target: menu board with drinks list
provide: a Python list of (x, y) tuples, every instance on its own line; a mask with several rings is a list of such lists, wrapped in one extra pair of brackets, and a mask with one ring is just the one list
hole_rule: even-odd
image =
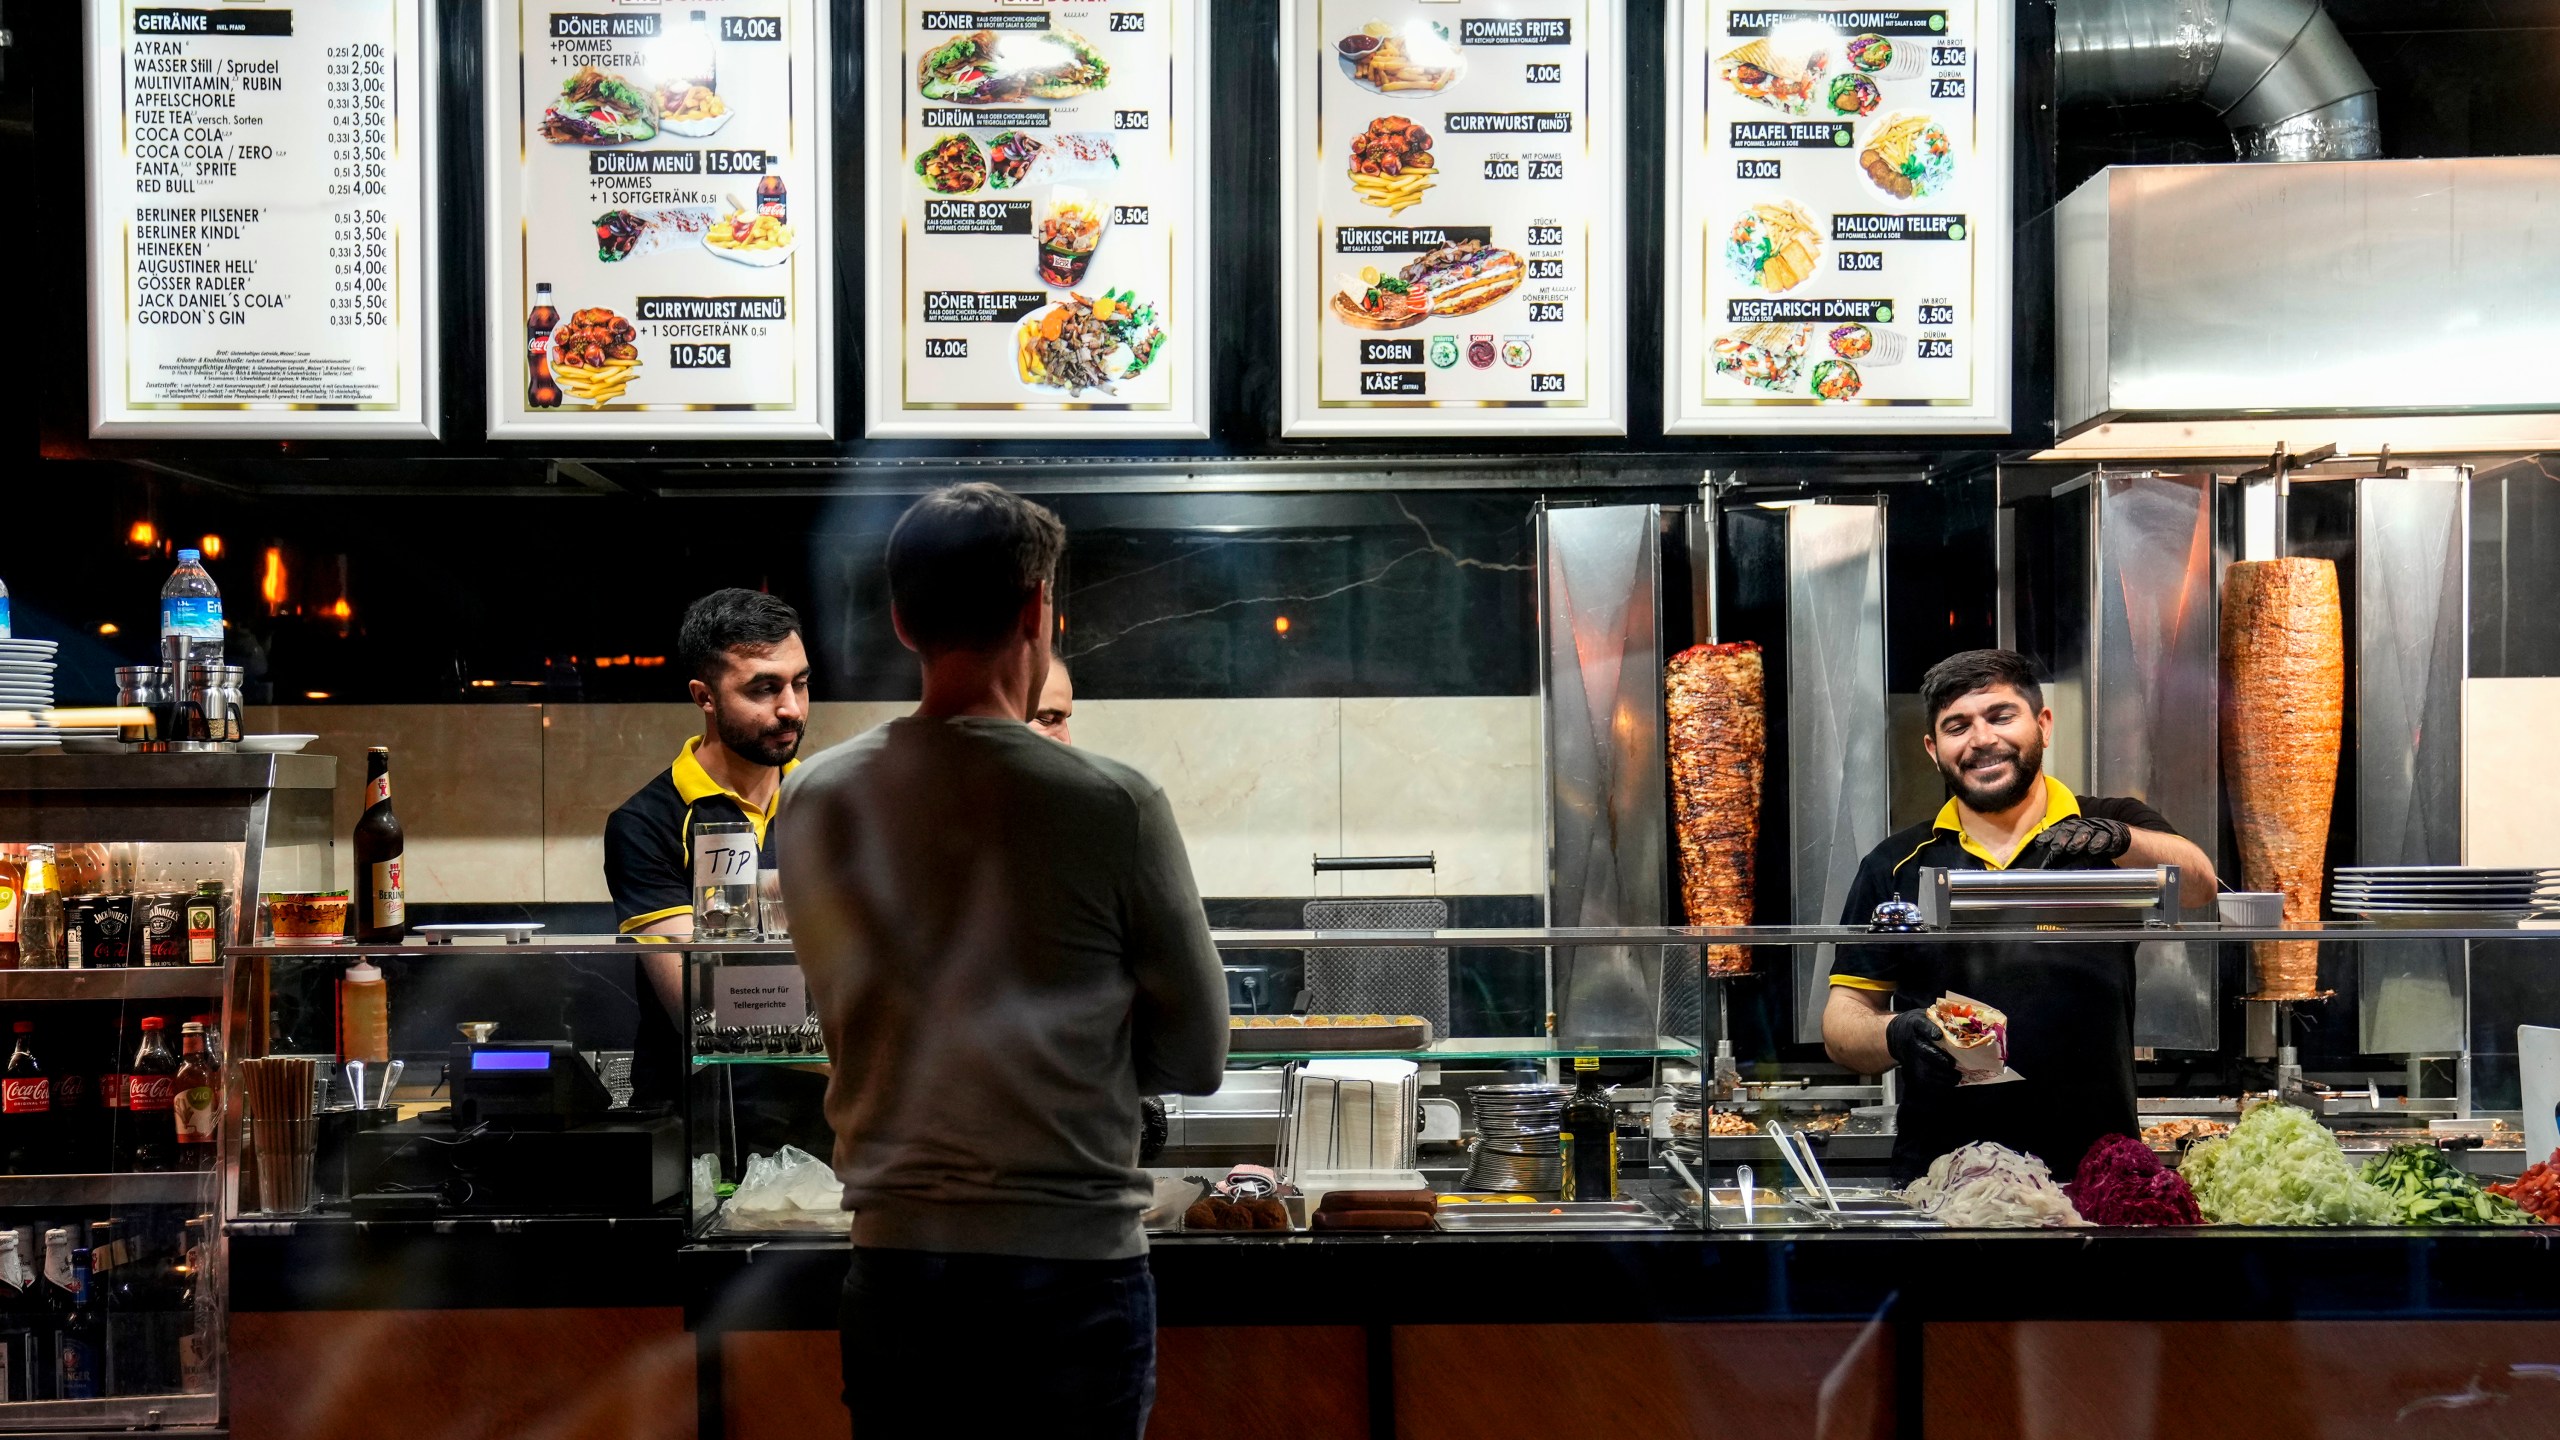
[(419, 0), (161, 4), (92, 0), (87, 6), (92, 434), (107, 436), (433, 437), (437, 429), (433, 228), (424, 222), (423, 195), (435, 148), (424, 58), (436, 54), (430, 7)]
[(1669, 134), (1674, 142), (1665, 252), (1672, 257), (1672, 309), (1666, 321), (1666, 429), (1672, 433), (2003, 433), (2009, 430), (2012, 82), (2009, 7), (2000, 0), (1953, 0), (1914, 8), (1739, 4), (1729, 0), (1683, 0), (1670, 11)]
[(1622, 6), (1615, 0), (1286, 0), (1283, 6), (1284, 432), (1297, 436), (1624, 434), (1626, 403), (1622, 359), (1625, 243)]
[(880, 437), (1205, 437), (1211, 335), (1205, 301), (1207, 136), (1197, 108), (1210, 76), (1209, 0), (983, 0), (975, 6), (900, 1), (869, 6), (870, 118), (869, 434)]
[(593, 0), (489, 0), (487, 53), (489, 434), (500, 438), (573, 434), (606, 438), (829, 438), (833, 435), (832, 308), (826, 6), (818, 0), (683, 0), (608, 4)]

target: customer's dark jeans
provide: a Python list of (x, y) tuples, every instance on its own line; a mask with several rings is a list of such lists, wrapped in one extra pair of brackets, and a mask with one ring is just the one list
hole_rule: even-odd
[(1145, 1257), (1119, 1261), (1046, 1261), (1004, 1256), (858, 1248), (840, 1300), (844, 1392), (856, 1440), (905, 1440), (909, 1437), (1026, 1435), (1043, 1440), (1139, 1440), (1154, 1398), (1155, 1296)]

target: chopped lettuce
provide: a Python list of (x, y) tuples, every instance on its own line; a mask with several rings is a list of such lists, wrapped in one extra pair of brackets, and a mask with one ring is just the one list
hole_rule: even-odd
[(2189, 1150), (2180, 1168), (2207, 1219), (2219, 1223), (2270, 1226), (2379, 1225), (2394, 1223), (2398, 1211), (2387, 1194), (2355, 1173), (2335, 1137), (2306, 1112), (2288, 1105), (2267, 1102), (2250, 1111), (2228, 1136), (2204, 1142)]

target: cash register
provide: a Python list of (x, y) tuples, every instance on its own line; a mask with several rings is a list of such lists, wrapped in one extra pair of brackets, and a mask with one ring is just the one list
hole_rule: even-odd
[(348, 1165), (352, 1207), (359, 1213), (426, 1208), (521, 1214), (643, 1214), (657, 1210), (681, 1194), (684, 1172), (682, 1124), (673, 1116), (612, 1108), (610, 1095), (589, 1059), (567, 1041), (475, 1042), (452, 1045), (445, 1074), (452, 1105), (356, 1135)]

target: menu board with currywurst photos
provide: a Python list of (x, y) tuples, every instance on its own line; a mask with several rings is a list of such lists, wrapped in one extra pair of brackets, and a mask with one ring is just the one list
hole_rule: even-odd
[(1617, 0), (1287, 0), (1283, 7), (1284, 429), (1289, 435), (1624, 434), (1622, 339), (1624, 224), (1623, 70)]
[(201, 0), (179, 5), (89, 0), (88, 21), (93, 434), (112, 436), (430, 437), (437, 431), (432, 236), (422, 205), (435, 142), (424, 61), (437, 53), (423, 0)]
[(1675, 258), (1666, 336), (1666, 429), (1673, 433), (1790, 432), (2004, 432), (2010, 427), (2011, 39), (2005, 0), (1960, 0), (1909, 8), (1737, 4), (1730, 0), (1680, 0), (1669, 20), (1673, 161), (1666, 251)]
[(488, 0), (488, 404), (493, 437), (564, 435), (638, 439), (832, 437), (831, 259), (826, 4), (811, 0)]
[(1211, 337), (1205, 303), (1207, 134), (1196, 109), (1208, 67), (1209, 0), (984, 0), (962, 5), (899, 0), (870, 5), (869, 330), (868, 434), (877, 437), (1196, 437), (1206, 435)]

